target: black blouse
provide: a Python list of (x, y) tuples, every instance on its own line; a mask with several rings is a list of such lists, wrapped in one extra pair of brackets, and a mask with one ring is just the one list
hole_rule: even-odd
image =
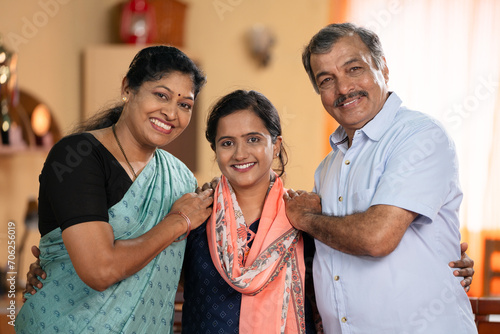
[(118, 202), (125, 194), (133, 182), (124, 169), (111, 153), (90, 133), (80, 133), (65, 137), (55, 144), (49, 153), (39, 178), (40, 185), (39, 192), (39, 230), (42, 236), (59, 227), (63, 230), (68, 227), (79, 223), (91, 221), (103, 221), (108, 222), (108, 209)]

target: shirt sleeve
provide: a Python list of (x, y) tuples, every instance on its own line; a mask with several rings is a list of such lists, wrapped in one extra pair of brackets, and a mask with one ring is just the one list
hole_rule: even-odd
[(73, 135), (65, 138), (56, 144), (51, 151), (46, 161), (40, 177), (40, 206), (45, 205), (49, 207), (59, 227), (63, 229), (76, 224), (89, 221), (108, 221), (108, 214), (106, 188), (106, 178), (103, 157), (95, 147), (100, 144), (95, 138), (82, 135)]
[(439, 124), (430, 121), (423, 126), (410, 130), (394, 147), (387, 160), (384, 173), (380, 179), (374, 196), (371, 205), (383, 204), (396, 206), (419, 214), (426, 218), (418, 221), (428, 223), (432, 221), (446, 202), (452, 200), (450, 197), (461, 196), (458, 181), (458, 164), (454, 144)]

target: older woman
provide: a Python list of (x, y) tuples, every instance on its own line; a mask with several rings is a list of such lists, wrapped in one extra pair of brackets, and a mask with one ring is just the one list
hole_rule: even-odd
[(171, 142), (188, 126), (195, 98), (205, 81), (204, 76), (190, 59), (176, 48), (163, 46), (145, 48), (136, 55), (122, 84), (121, 92), (123, 103), (96, 118), (80, 132), (64, 138), (54, 146), (48, 156), (40, 177), (39, 203), (40, 255), (41, 265), (47, 274), (42, 291), (34, 295), (29, 295), (16, 320), (16, 332), (21, 333), (63, 332), (68, 333), (135, 333), (170, 333), (173, 316), (173, 305), (183, 260), (186, 234), (208, 218), (212, 201), (210, 189), (198, 195), (193, 192), (197, 185), (196, 179), (183, 163), (165, 151), (156, 149)]

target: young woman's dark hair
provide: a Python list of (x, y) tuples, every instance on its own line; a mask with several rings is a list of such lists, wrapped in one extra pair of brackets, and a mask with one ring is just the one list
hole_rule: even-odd
[[(190, 58), (177, 48), (169, 46), (165, 46), (159, 45), (145, 48), (138, 52), (130, 64), (126, 77), (129, 88), (137, 92), (144, 82), (160, 80), (164, 76), (174, 72), (179, 72), (189, 75), (193, 83), (193, 90), (195, 99), (207, 79), (202, 72)], [(78, 126), (74, 132), (81, 132), (99, 129), (108, 127), (117, 122), (123, 110), (123, 103), (98, 113)]]
[[(261, 93), (254, 91), (236, 90), (226, 95), (216, 102), (209, 114), (207, 120), (207, 125), (205, 135), (211, 146), (215, 152), (215, 142), (218, 123), (221, 118), (229, 115), (237, 111), (244, 110), (251, 110), (263, 121), (272, 138), (272, 142), (275, 143), (278, 136), (282, 135), (281, 125), (279, 115), (273, 104)], [(281, 177), (284, 173), (288, 159), (286, 151), (282, 142), (278, 156), (279, 160), (279, 165), (275, 172)]]

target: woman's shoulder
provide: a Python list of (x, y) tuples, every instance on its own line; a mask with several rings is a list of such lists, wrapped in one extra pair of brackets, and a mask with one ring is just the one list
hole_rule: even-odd
[(170, 153), (162, 149), (157, 149), (157, 154), (164, 162), (169, 169), (171, 173), (175, 174), (182, 180), (186, 180), (191, 184), (193, 181), (197, 187), (197, 182), (195, 177), (191, 170), (179, 159)]
[(178, 158), (169, 152), (163, 149), (159, 148), (156, 151), (158, 155), (159, 155), (164, 159), (168, 161), (171, 164), (175, 164), (173, 165), (177, 166), (182, 169), (188, 169), (186, 165)]
[(42, 174), (46, 174), (53, 171), (59, 177), (63, 174), (67, 174), (76, 170), (80, 170), (85, 173), (96, 169), (103, 169), (103, 166), (107, 164), (106, 160), (111, 160), (107, 155), (105, 147), (90, 133), (78, 133), (65, 136), (52, 147), (45, 162)]
[(77, 133), (68, 135), (59, 140), (51, 149), (51, 153), (64, 152), (71, 153), (75, 152), (81, 155), (89, 154), (95, 147), (103, 146), (101, 144), (92, 134), (84, 132), (85, 133)]

